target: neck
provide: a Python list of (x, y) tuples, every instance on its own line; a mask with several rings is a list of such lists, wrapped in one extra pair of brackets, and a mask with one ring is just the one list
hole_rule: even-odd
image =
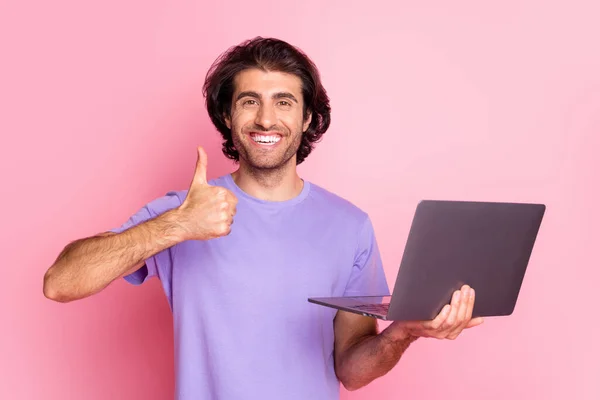
[(259, 169), (253, 168), (244, 163), (240, 159), (240, 167), (232, 175), (234, 181), (238, 187), (251, 196), (262, 200), (273, 201), (286, 201), (292, 199), (300, 194), (303, 188), (304, 183), (297, 173), (295, 164), (283, 166), (275, 169)]

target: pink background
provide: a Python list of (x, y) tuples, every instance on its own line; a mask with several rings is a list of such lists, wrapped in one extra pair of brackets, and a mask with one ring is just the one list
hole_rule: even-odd
[(453, 342), (418, 341), (391, 373), (361, 391), (342, 394), (343, 399), (600, 399), (600, 354), (597, 323), (598, 243), (600, 96), (599, 7), (595, 1), (390, 1), (222, 2), (144, 0), (87, 2), (67, 0), (49, 1), (4, 1), (0, 7), (0, 129), (3, 144), (0, 148), (1, 192), (0, 399), (167, 399), (173, 391), (172, 330), (168, 306), (157, 281), (136, 289), (119, 280), (94, 298), (63, 305), (42, 298), (42, 275), (68, 241), (117, 226), (144, 203), (172, 189), (186, 188), (194, 168), (196, 144), (208, 148), (210, 178), (231, 171), (233, 166), (219, 152), (219, 138), (206, 116), (200, 89), (208, 66), (225, 48), (256, 35), (280, 37), (300, 46), (317, 62), (333, 103), (333, 125), (301, 170), (302, 175), (355, 202), (373, 216), (389, 280), (393, 285), (414, 208), (420, 198), (545, 202), (548, 208), (514, 316), (492, 319)]

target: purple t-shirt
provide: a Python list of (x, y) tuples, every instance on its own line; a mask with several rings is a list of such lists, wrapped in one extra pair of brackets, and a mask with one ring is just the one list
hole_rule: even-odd
[[(232, 400), (246, 399), (327, 400), (339, 399), (339, 382), (335, 376), (333, 355), (334, 341), (333, 321), (336, 310), (307, 302), (308, 297), (355, 295), (388, 295), (389, 291), (371, 222), (367, 214), (349, 202), (306, 180), (301, 194), (289, 201), (273, 202), (257, 199), (242, 191), (229, 174), (214, 180), (209, 184), (228, 188), (238, 198), (237, 211), (230, 235), (207, 241), (185, 241), (163, 251), (148, 259), (145, 266), (125, 278), (130, 283), (141, 284), (151, 277), (159, 277), (173, 314), (176, 383), (175, 398), (180, 400), (197, 399)], [(121, 227), (112, 231), (120, 232), (180, 205), (185, 198), (187, 190), (168, 193), (144, 206)]]

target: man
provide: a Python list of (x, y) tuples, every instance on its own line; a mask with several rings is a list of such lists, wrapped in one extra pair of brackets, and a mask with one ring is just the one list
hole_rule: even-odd
[(376, 295), (389, 293), (372, 224), (367, 214), (349, 202), (299, 177), (296, 169), (330, 126), (330, 105), (316, 67), (300, 50), (280, 40), (257, 38), (227, 50), (209, 70), (204, 88), (209, 116), (223, 137), (223, 153), (240, 164), (235, 172), (208, 182), (206, 177), (207, 157), (202, 147), (198, 149), (198, 161), (193, 179), (187, 191), (174, 191), (148, 203), (119, 228), (68, 244), (44, 276), (44, 295), (53, 300), (67, 302), (95, 294), (120, 277), (138, 285), (153, 277), (159, 277), (173, 313), (175, 341), (176, 393), (177, 399), (338, 399), (340, 383), (354, 391), (390, 371), (412, 341), (420, 337), (456, 338), (463, 329), (480, 324), (482, 319), (471, 319), (475, 292), (466, 285), (432, 322), (395, 322), (379, 333), (375, 319), (309, 304), (308, 296)]

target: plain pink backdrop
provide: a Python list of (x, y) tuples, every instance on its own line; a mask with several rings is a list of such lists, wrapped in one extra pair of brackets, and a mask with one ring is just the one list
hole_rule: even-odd
[[(390, 284), (394, 282), (415, 204), (423, 198), (545, 202), (548, 207), (515, 313), (512, 317), (492, 319), (450, 343), (424, 339), (414, 344), (392, 372), (356, 393), (342, 393), (342, 399), (571, 399), (600, 399), (600, 359), (597, 298), (598, 266), (600, 111), (600, 8), (595, 1), (405, 1), (205, 2), (190, 0), (10, 1), (0, 4), (0, 168), (1, 174), (0, 399), (168, 399), (174, 390), (171, 316), (157, 280), (137, 289), (119, 280), (96, 297), (65, 305), (43, 299), (41, 277), (67, 242), (117, 226), (146, 202), (172, 189), (185, 189), (192, 175), (198, 143), (208, 148), (210, 178), (231, 171), (234, 166), (220, 154), (219, 139), (204, 110), (201, 88), (208, 66), (225, 48), (256, 35), (277, 36), (301, 47), (317, 62), (332, 100), (333, 122), (323, 141), (301, 167), (302, 175), (345, 197), (372, 214)], [(244, 330), (232, 320), (232, 329)]]

